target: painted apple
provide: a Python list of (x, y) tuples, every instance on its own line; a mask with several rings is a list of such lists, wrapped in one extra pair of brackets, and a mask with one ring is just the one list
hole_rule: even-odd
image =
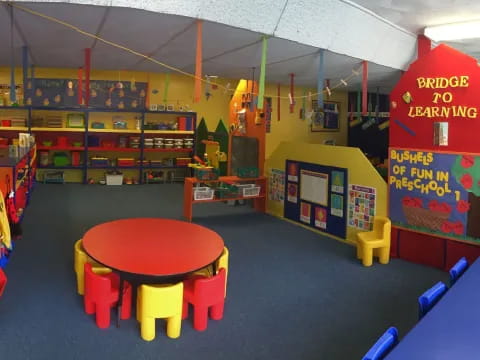
[(467, 173), (468, 174), (464, 174), (461, 178), (460, 181), (462, 185), (465, 189), (469, 189), (472, 187), (473, 183), (473, 179), (471, 175)]
[(464, 213), (469, 211), (470, 207), (470, 203), (467, 201), (463, 200), (459, 200), (456, 207), (458, 212), (460, 213)]
[(460, 163), (463, 168), (469, 168), (474, 165), (475, 160), (473, 156), (471, 155), (463, 155)]

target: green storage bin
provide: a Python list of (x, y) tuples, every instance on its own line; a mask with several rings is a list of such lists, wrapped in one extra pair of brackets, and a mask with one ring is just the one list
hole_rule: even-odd
[(237, 168), (237, 170), (236, 172), (238, 177), (241, 178), (257, 178), (259, 175), (259, 169), (256, 167), (246, 167), (242, 168)]
[(194, 176), (199, 180), (214, 180), (218, 179), (219, 175), (218, 169), (212, 168), (214, 167), (211, 167), (207, 168), (194, 168)]
[(68, 154), (61, 152), (63, 153), (54, 153), (53, 158), (53, 163), (55, 167), (69, 166), (69, 157), (66, 155)]

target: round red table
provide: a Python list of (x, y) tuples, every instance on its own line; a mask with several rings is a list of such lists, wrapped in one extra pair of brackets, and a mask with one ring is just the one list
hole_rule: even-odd
[(176, 220), (156, 218), (133, 218), (108, 222), (98, 225), (87, 231), (82, 240), (83, 246), (87, 254), (96, 261), (120, 273), (129, 278), (135, 277), (139, 280), (146, 280), (159, 281), (185, 277), (188, 274), (214, 263), (222, 254), (224, 246), (223, 240), (216, 232), (196, 224)]

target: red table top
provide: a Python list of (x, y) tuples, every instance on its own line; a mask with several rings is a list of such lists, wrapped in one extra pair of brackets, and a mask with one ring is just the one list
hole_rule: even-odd
[(82, 240), (83, 246), (88, 255), (102, 264), (115, 270), (136, 274), (155, 276), (169, 276), (183, 274), (195, 271), (212, 263), (221, 255), (224, 247), (223, 239), (214, 231), (196, 224), (175, 220), (155, 218), (134, 218), (130, 219), (118, 220), (98, 225), (87, 231)]

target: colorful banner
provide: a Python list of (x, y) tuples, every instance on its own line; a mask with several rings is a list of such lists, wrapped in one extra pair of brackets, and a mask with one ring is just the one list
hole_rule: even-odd
[(367, 231), (371, 230), (373, 227), (373, 221), (376, 211), (376, 189), (374, 188), (357, 185), (349, 185), (348, 217), (348, 226)]
[(480, 242), (480, 156), (399, 149), (390, 149), (389, 185), (390, 197), (390, 217), (393, 224), (410, 229), (434, 234), (438, 236)]

